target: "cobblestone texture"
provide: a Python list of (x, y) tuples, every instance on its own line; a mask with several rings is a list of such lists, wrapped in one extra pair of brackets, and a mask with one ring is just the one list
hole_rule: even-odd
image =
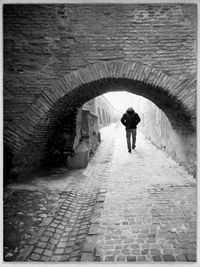
[(87, 262), (99, 261), (104, 262), (182, 262), (188, 261), (192, 262), (196, 260), (196, 181), (174, 162), (144, 139), (142, 135), (138, 133), (137, 147), (130, 155), (127, 151), (124, 129), (113, 125), (102, 130), (102, 144), (86, 169), (70, 172), (63, 168), (50, 173), (46, 176), (39, 176), (24, 184), (13, 184), (7, 187), (4, 192), (4, 261), (56, 262), (74, 262), (78, 261)]
[(49, 191), (42, 192), (37, 190), (32, 191), (25, 189), (6, 189), (4, 192), (4, 251), (5, 259), (11, 260), (15, 259), (16, 256), (20, 250), (30, 239), (33, 236), (34, 232), (39, 230), (39, 226), (41, 222), (47, 215), (55, 204), (57, 200), (59, 200), (61, 196), (59, 192)]
[(97, 241), (97, 252), (101, 261), (109, 261), (113, 257), (112, 261), (149, 261), (147, 262), (162, 261), (168, 262), (175, 261), (195, 261), (196, 255), (196, 181), (191, 177), (181, 168), (161, 151), (158, 150), (138, 134), (138, 137), (136, 150), (133, 150), (131, 154), (127, 153), (125, 139), (123, 130), (121, 128), (115, 132), (116, 136), (112, 160), (110, 164), (108, 179), (103, 179), (103, 186), (108, 189), (100, 221), (100, 234)]

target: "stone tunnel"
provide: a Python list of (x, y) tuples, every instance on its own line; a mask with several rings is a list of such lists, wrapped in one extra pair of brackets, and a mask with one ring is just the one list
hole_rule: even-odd
[[(197, 32), (197, 8), (195, 4), (156, 4), (152, 5), (144, 4), (32, 4), (3, 4), (4, 68), (4, 167), (6, 163), (14, 174), (18, 175), (34, 169), (41, 165), (47, 155), (50, 141), (55, 138), (58, 129), (67, 121), (69, 125), (67, 134), (74, 140), (75, 118), (79, 109), (88, 101), (107, 92), (116, 91), (125, 91), (142, 96), (151, 101), (164, 112), (170, 123), (171, 130), (176, 136), (176, 140), (180, 140), (179, 146), (189, 143), (194, 145), (186, 146), (181, 162), (191, 174), (196, 175), (196, 84), (197, 64), (196, 60)], [(176, 145), (175, 149), (182, 149)]]

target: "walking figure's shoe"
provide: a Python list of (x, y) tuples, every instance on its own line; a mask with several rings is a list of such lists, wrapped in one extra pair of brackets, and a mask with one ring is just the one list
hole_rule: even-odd
[(129, 149), (128, 152), (131, 153), (131, 149)]
[(136, 146), (133, 146), (132, 149), (135, 149)]

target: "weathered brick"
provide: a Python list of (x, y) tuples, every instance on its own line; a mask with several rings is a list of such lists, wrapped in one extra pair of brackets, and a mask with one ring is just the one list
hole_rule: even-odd
[(69, 255), (66, 255), (62, 256), (61, 260), (62, 262), (69, 261), (69, 257), (70, 259)]
[(45, 248), (47, 245), (47, 243), (43, 242), (39, 242), (37, 246), (43, 248)]
[(153, 257), (152, 255), (153, 261), (162, 261), (161, 256), (159, 255), (155, 255), (157, 256), (153, 255)]
[(185, 256), (188, 262), (196, 262), (196, 254), (185, 254)]
[[(6, 5), (3, 12), (5, 33), (4, 57), (4, 89), (5, 103), (4, 107), (5, 135), (6, 141), (13, 146), (16, 166), (28, 170), (39, 164), (45, 157), (44, 149), (48, 138), (49, 130), (42, 125), (41, 121), (49, 120), (45, 115), (53, 106), (55, 102), (73, 90), (83, 85), (87, 90), (88, 96), (94, 96), (94, 91), (88, 83), (93, 82), (107, 81), (110, 77), (116, 79), (134, 79), (148, 85), (144, 91), (144, 96), (149, 97), (149, 85), (154, 85), (153, 89), (160, 88), (167, 96), (171, 93), (169, 101), (174, 107), (173, 99), (181, 99), (182, 103), (172, 112), (174, 116), (181, 106), (186, 106), (192, 123), (196, 120), (194, 108), (195, 104), (196, 71), (196, 55), (197, 27), (196, 23), (197, 9), (195, 4), (187, 5), (177, 4), (157, 5), (130, 5), (124, 4), (120, 11), (120, 20), (119, 16), (118, 5), (99, 5), (100, 9), (105, 12), (100, 12), (91, 5), (84, 6), (79, 4), (74, 7), (65, 5), (64, 15), (57, 13), (58, 6), (54, 5), (51, 9), (46, 5), (41, 9), (45, 10), (42, 14), (40, 5), (29, 6), (19, 5)], [(52, 121), (62, 117), (65, 112), (56, 107), (51, 116)], [(69, 95), (67, 106), (81, 102), (76, 91), (74, 96)], [(73, 19), (65, 19), (71, 10), (74, 15)], [(29, 24), (25, 23), (27, 17), (31, 17)], [(11, 131), (7, 126), (12, 120)], [(64, 21), (63, 25), (60, 25), (61, 15)], [(109, 13), (114, 15), (111, 23)], [(188, 168), (194, 167), (191, 162)], [(179, 113), (178, 118), (185, 114)], [(103, 34), (96, 34), (97, 30)], [(36, 128), (39, 123), (41, 129)], [(174, 28), (174, 19), (177, 23)], [(184, 164), (188, 162), (186, 157)], [(162, 94), (158, 93), (159, 99)], [(82, 34), (84, 28), (84, 39)], [(75, 29), (80, 29), (79, 33)], [(66, 40), (70, 40), (66, 45)], [(24, 161), (26, 157), (26, 165)]]
[(150, 254), (155, 255), (161, 255), (161, 254), (160, 250), (156, 249), (150, 249)]
[(114, 256), (106, 256), (105, 259), (106, 262), (114, 262), (115, 258)]
[(57, 245), (58, 248), (62, 248), (66, 247), (66, 242), (59, 242)]
[(51, 259), (51, 261), (56, 262), (57, 262), (61, 261), (62, 257), (62, 255), (53, 255)]
[(62, 248), (57, 249), (55, 250), (55, 254), (63, 254), (64, 253), (64, 249)]
[(86, 262), (93, 262), (93, 257), (92, 253), (83, 253), (81, 259), (81, 261)]
[(42, 256), (41, 259), (41, 261), (48, 262), (50, 258), (46, 256)]
[(33, 251), (38, 254), (42, 254), (42, 253), (44, 250), (45, 249), (37, 248)]
[(53, 255), (53, 251), (46, 249), (43, 254), (45, 256), (49, 256), (49, 257)]
[(180, 255), (176, 256), (176, 261), (184, 262), (187, 261), (184, 255)]
[(34, 253), (33, 253), (30, 258), (30, 259), (34, 261), (38, 261), (41, 257), (41, 255)]
[(126, 260), (126, 256), (119, 255), (118, 257), (117, 255), (117, 261), (125, 261)]
[(98, 234), (99, 226), (98, 224), (91, 224), (88, 234), (90, 235), (94, 235)]
[(86, 252), (93, 252), (95, 249), (96, 242), (97, 238), (94, 236), (95, 237), (91, 236), (88, 236), (84, 245), (83, 251)]
[(166, 261), (175, 261), (175, 259), (173, 255), (162, 255), (165, 262)]
[(127, 256), (127, 262), (135, 262), (136, 260), (136, 256)]
[(146, 256), (137, 256), (137, 260), (140, 261), (147, 261)]
[(140, 252), (143, 254), (148, 254), (149, 253), (149, 249), (144, 249)]

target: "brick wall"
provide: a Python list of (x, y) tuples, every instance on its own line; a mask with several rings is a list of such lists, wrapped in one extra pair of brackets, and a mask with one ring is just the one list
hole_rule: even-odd
[[(153, 101), (165, 112), (173, 126), (180, 129), (189, 128), (191, 132), (195, 132), (196, 106), (196, 54), (197, 32), (197, 6), (193, 4), (95, 4), (86, 4), (22, 5), (3, 5), (4, 62), (4, 142), (6, 150), (11, 154), (12, 164), (21, 170), (36, 166), (45, 156), (48, 141), (65, 118), (70, 116), (86, 102), (93, 98), (118, 87), (143, 96)], [(179, 124), (180, 118), (184, 118), (185, 124)]]

